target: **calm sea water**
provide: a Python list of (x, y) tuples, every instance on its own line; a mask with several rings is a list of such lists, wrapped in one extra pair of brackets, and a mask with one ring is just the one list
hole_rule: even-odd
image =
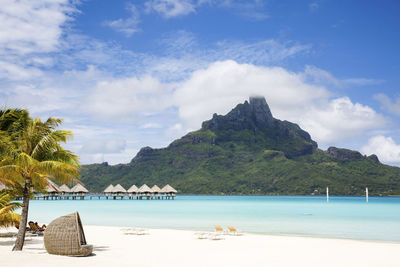
[(212, 226), (216, 224), (224, 226), (232, 225), (246, 232), (265, 234), (272, 234), (358, 239), (400, 242), (400, 197), (370, 197), (368, 204), (363, 197), (331, 197), (328, 204), (324, 197), (299, 196), (184, 196), (178, 195), (175, 200), (86, 200), (34, 200), (30, 202), (29, 220), (44, 222), (49, 222), (59, 216), (79, 210), (83, 224), (113, 226), (132, 226), (152, 228), (162, 228), (200, 230), (212, 230)]

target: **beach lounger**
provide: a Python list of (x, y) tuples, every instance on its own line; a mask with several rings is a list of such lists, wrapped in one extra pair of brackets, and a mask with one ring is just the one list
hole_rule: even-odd
[(222, 227), (218, 225), (214, 225), (215, 232), (221, 234), (226, 234), (227, 233)]
[(43, 229), (41, 232), (41, 228), (37, 228), (39, 227), (34, 223), (31, 221), (27, 224), (29, 225), (29, 229), (28, 231), (33, 234), (35, 234), (41, 236), (43, 235)]
[(228, 230), (229, 230), (229, 234), (234, 235), (243, 235), (243, 232), (240, 230), (239, 230), (232, 226), (227, 226)]

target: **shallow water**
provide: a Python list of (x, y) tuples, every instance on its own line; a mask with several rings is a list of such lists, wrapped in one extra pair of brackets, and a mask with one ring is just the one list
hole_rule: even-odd
[(30, 205), (29, 220), (44, 222), (49, 222), (59, 216), (78, 211), (84, 224), (113, 226), (134, 226), (152, 228), (164, 228), (198, 230), (212, 230), (212, 226), (216, 224), (223, 226), (232, 225), (247, 232), (266, 234), (274, 234), (373, 240), (400, 242), (400, 197), (370, 197), (367, 204), (364, 197), (331, 197), (327, 204), (325, 197), (305, 196), (184, 196), (178, 195), (175, 200), (99, 200), (95, 199), (91, 200), (31, 200)]

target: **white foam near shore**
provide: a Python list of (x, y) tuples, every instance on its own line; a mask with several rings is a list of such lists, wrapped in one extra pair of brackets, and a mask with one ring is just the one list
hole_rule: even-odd
[(208, 266), (305, 266), (364, 266), (400, 266), (400, 244), (379, 242), (317, 238), (261, 235), (247, 234), (240, 236), (226, 236), (221, 240), (198, 239), (193, 231), (160, 229), (149, 229), (147, 234), (141, 235), (127, 234), (122, 227), (84, 226), (87, 242), (94, 245), (94, 255), (85, 258), (49, 255), (44, 248), (42, 237), (28, 237), (23, 252), (11, 252), (14, 238), (0, 238), (0, 252), (1, 266), (55, 266), (59, 267), (66, 266), (172, 266)]

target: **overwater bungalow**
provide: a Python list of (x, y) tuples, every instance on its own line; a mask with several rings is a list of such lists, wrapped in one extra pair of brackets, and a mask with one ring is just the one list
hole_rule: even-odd
[(166, 185), (161, 189), (161, 193), (165, 194), (164, 195), (163, 198), (165, 197), (165, 199), (174, 199), (176, 195), (177, 191), (173, 187), (168, 184)]
[(61, 192), (61, 196), (65, 199), (69, 199), (70, 193), (71, 195), (71, 189), (66, 185), (64, 184), (59, 187), (59, 188)]
[(151, 188), (153, 191), (153, 197), (156, 199), (160, 199), (160, 197), (161, 189), (156, 185), (155, 185)]
[(72, 199), (74, 200), (79, 198), (79, 199), (83, 200), (87, 194), (88, 192), (88, 190), (82, 185), (78, 183), (71, 189), (72, 195)]
[(55, 200), (53, 199), (58, 199), (61, 193), (61, 191), (57, 184), (56, 184), (49, 179), (46, 179), (47, 183), (46, 188), (47, 195), (44, 196), (44, 199), (50, 199)]
[(119, 184), (118, 184), (114, 187), (113, 188), (112, 193), (114, 201), (117, 197), (118, 197), (122, 198), (120, 199), (122, 200), (126, 194), (127, 191)]
[(143, 199), (145, 197), (147, 199), (151, 199), (152, 197), (153, 190), (150, 188), (145, 184), (143, 184), (139, 189), (138, 191), (139, 195), (139, 199)]
[(132, 185), (127, 191), (129, 198), (130, 199), (132, 199), (135, 195), (137, 200), (138, 198), (138, 187), (136, 185)]
[(113, 189), (115, 187), (111, 184), (103, 191), (107, 200), (108, 198), (108, 197), (112, 195)]

